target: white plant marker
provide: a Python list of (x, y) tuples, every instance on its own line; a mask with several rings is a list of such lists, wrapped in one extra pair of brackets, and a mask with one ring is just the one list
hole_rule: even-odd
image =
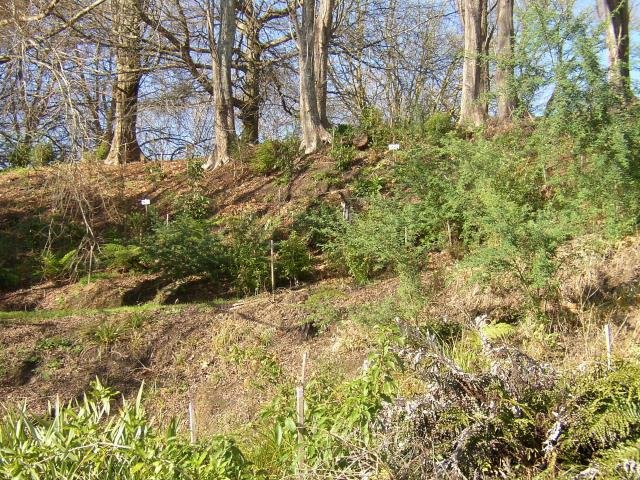
[(195, 432), (196, 426), (195, 411), (194, 407), (193, 402), (190, 398), (188, 407), (189, 417), (190, 440), (193, 445), (196, 441), (196, 430)]
[(611, 361), (612, 353), (612, 349), (613, 341), (611, 331), (611, 327), (608, 322), (604, 327), (604, 333), (606, 346), (607, 356), (607, 365), (609, 370), (611, 370), (611, 366), (612, 360)]
[(140, 202), (145, 208), (145, 213), (149, 212), (148, 211), (148, 207), (151, 203), (151, 200), (147, 198), (145, 198), (140, 201)]
[(400, 144), (394, 143), (392, 144), (388, 144), (388, 150), (391, 151), (396, 151), (400, 149)]

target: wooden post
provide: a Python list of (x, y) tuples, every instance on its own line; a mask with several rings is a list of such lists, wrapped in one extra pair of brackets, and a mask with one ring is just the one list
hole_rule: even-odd
[(608, 322), (604, 327), (604, 332), (605, 340), (607, 355), (607, 366), (610, 371), (611, 369), (612, 345), (613, 343), (610, 324)]
[(193, 401), (190, 397), (188, 408), (189, 418), (190, 441), (193, 445), (196, 441), (196, 425), (195, 410)]
[(272, 297), (272, 301), (275, 301), (275, 278), (274, 257), (274, 242), (272, 238), (270, 241), (270, 263), (271, 275)]
[(306, 365), (308, 356), (308, 352), (303, 352), (301, 374), (296, 390), (296, 401), (297, 423), (297, 441), (298, 445), (297, 460), (297, 471), (299, 480), (305, 478), (305, 459), (304, 436), (305, 421), (304, 416), (304, 395), (305, 381)]

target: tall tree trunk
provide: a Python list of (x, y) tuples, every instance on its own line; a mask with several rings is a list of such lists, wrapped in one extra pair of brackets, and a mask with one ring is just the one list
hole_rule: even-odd
[[(305, 0), (302, 5), (302, 18), (300, 22), (295, 18), (299, 56), (300, 100), (300, 117), (302, 133), (301, 149), (307, 154), (313, 153), (319, 149), (322, 143), (331, 143), (331, 135), (323, 124), (318, 109), (318, 96), (315, 71), (317, 65), (323, 61), (321, 58), (316, 58), (316, 50), (315, 44), (318, 37), (317, 31), (316, 0)], [(321, 0), (326, 2), (331, 0)]]
[(327, 129), (331, 128), (327, 116), (327, 87), (329, 47), (329, 43), (332, 35), (333, 23), (334, 0), (322, 0), (320, 8), (319, 17), (316, 24), (314, 44), (314, 59), (315, 63), (314, 68), (317, 107), (321, 123)]
[(461, 13), (464, 30), (464, 50), (462, 92), (459, 124), (479, 126), (484, 123), (487, 112), (487, 106), (486, 101), (483, 97), (486, 92), (487, 84), (485, 47), (487, 34), (486, 28), (487, 6), (486, 0), (462, 0)]
[(242, 28), (246, 44), (241, 54), (244, 68), (244, 84), (242, 88), (242, 96), (239, 103), (240, 110), (239, 117), (242, 121), (243, 127), (241, 138), (243, 142), (255, 144), (259, 142), (259, 125), (261, 96), (260, 87), (261, 65), (262, 46), (259, 39), (260, 29), (260, 23), (256, 17), (253, 0), (247, 0), (244, 7), (246, 19)]
[(141, 39), (141, 26), (140, 5), (137, 0), (112, 0), (111, 5), (113, 13), (113, 28), (116, 45), (116, 81), (113, 95), (115, 102), (115, 113), (113, 133), (109, 152), (105, 160), (106, 164), (113, 165), (139, 161), (144, 158), (138, 143), (136, 132), (137, 119), (138, 94), (141, 77), (141, 61), (140, 57)]
[(630, 48), (629, 25), (629, 5), (628, 0), (598, 0), (598, 10), (606, 25), (606, 39), (609, 61), (609, 73), (610, 81), (619, 94), (628, 99), (631, 97), (630, 78)]
[(497, 118), (502, 121), (509, 119), (511, 116), (516, 104), (512, 91), (511, 83), (513, 78), (513, 61), (514, 27), (513, 14), (514, 0), (498, 0), (496, 49), (497, 53), (497, 67), (495, 76), (495, 80), (498, 100), (497, 105)]
[(218, 40), (214, 36), (213, 7), (210, 3), (207, 16), (212, 63), (212, 87), (214, 106), (214, 129), (216, 144), (214, 151), (202, 167), (206, 169), (215, 168), (228, 162), (231, 158), (231, 149), (236, 139), (235, 124), (235, 117), (233, 103), (231, 79), (231, 64), (236, 28), (235, 5), (234, 0), (221, 0), (220, 9), (220, 22)]

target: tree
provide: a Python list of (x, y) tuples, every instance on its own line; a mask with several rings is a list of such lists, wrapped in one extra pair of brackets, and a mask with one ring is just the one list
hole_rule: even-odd
[(142, 75), (141, 64), (141, 22), (140, 5), (138, 0), (111, 0), (111, 6), (113, 14), (113, 31), (116, 48), (116, 81), (114, 87), (115, 115), (112, 139), (109, 152), (105, 160), (106, 164), (115, 165), (138, 161), (144, 158), (138, 142), (136, 133), (137, 123), (138, 95)]
[(619, 94), (625, 98), (631, 98), (630, 77), (630, 66), (629, 5), (628, 0), (598, 0), (597, 3), (599, 13), (602, 17), (605, 23), (606, 31), (606, 41), (608, 53), (609, 67), (609, 75), (610, 81)]
[(302, 134), (301, 149), (307, 154), (313, 153), (318, 150), (323, 143), (331, 143), (331, 136), (321, 115), (324, 114), (326, 120), (326, 87), (328, 56), (328, 41), (331, 35), (332, 20), (327, 17), (333, 16), (333, 0), (322, 0), (318, 13), (316, 6), (316, 0), (305, 0), (302, 4), (300, 21), (296, 11), (292, 9), (292, 19), (296, 29), (299, 56), (300, 106), (300, 119)]
[(464, 35), (464, 54), (460, 114), (459, 123), (463, 125), (480, 125), (484, 123), (487, 113), (487, 104), (484, 98), (488, 90), (488, 73), (486, 53), (488, 42), (487, 19), (487, 0), (463, 0), (459, 6), (462, 20)]
[(228, 162), (231, 158), (231, 148), (236, 140), (235, 118), (231, 79), (231, 62), (235, 40), (236, 26), (235, 4), (234, 0), (220, 0), (220, 23), (217, 40), (215, 34), (211, 2), (207, 11), (207, 18), (212, 68), (212, 81), (215, 119), (214, 125), (216, 145), (214, 151), (202, 167), (206, 169), (215, 168)]
[(515, 107), (516, 102), (513, 96), (511, 83), (513, 78), (513, 59), (514, 27), (513, 14), (514, 0), (498, 0), (497, 5), (497, 24), (496, 45), (497, 65), (495, 77), (495, 81), (497, 92), (497, 118), (502, 121), (506, 120), (510, 118)]

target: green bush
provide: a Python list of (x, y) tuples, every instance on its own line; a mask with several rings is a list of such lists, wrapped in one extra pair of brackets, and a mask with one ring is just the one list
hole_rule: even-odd
[(290, 283), (298, 281), (311, 273), (312, 263), (305, 239), (299, 235), (294, 230), (287, 239), (283, 240), (278, 243), (276, 266), (277, 274), (280, 279), (288, 280)]
[(413, 248), (414, 235), (410, 232), (410, 226), (406, 224), (400, 206), (395, 202), (379, 199), (372, 202), (365, 211), (355, 215), (352, 221), (344, 224), (344, 232), (335, 236), (325, 248), (337, 269), (343, 269), (359, 283), (364, 283), (389, 268), (398, 268), (401, 264), (412, 263), (418, 251)]
[(193, 275), (205, 275), (214, 280), (219, 280), (226, 275), (227, 267), (227, 253), (220, 239), (212, 230), (212, 224), (206, 221), (198, 220), (188, 217), (179, 217), (167, 225), (161, 224), (156, 228), (152, 236), (148, 237), (143, 246), (142, 261), (154, 271), (158, 271), (171, 279), (178, 279)]
[(43, 142), (30, 145), (26, 143), (18, 143), (8, 155), (8, 162), (10, 166), (15, 167), (40, 166), (48, 165), (56, 160), (52, 142)]
[(248, 216), (231, 219), (225, 229), (225, 236), (229, 258), (229, 275), (233, 286), (240, 292), (247, 294), (253, 294), (266, 286), (270, 278), (269, 247), (269, 232), (259, 225), (253, 217)]
[(46, 280), (54, 280), (70, 276), (73, 272), (74, 267), (77, 265), (78, 253), (77, 249), (73, 249), (62, 255), (59, 255), (49, 250), (42, 252), (40, 259), (40, 273), (42, 278)]
[(112, 270), (124, 272), (138, 270), (141, 266), (143, 250), (139, 245), (124, 245), (117, 243), (108, 243), (101, 246), (100, 261), (107, 270)]
[(294, 217), (292, 227), (295, 232), (308, 238), (309, 245), (313, 248), (317, 249), (321, 248), (342, 232), (343, 224), (342, 217), (338, 209), (322, 200), (313, 200), (305, 210)]
[(346, 171), (351, 167), (356, 157), (357, 150), (352, 145), (334, 141), (331, 147), (329, 154), (331, 158), (334, 162), (338, 171)]
[(200, 187), (194, 187), (189, 191), (177, 197), (173, 203), (173, 209), (183, 215), (195, 219), (203, 219), (208, 217), (210, 213), (210, 200), (204, 193)]
[(445, 135), (453, 129), (453, 120), (450, 114), (446, 112), (437, 112), (428, 116), (423, 125), (423, 135), (432, 143), (439, 143)]
[(284, 140), (267, 140), (256, 146), (254, 155), (251, 161), (251, 165), (255, 172), (264, 175), (279, 172), (285, 177), (290, 177), (293, 172), (293, 164), (298, 152), (298, 141), (292, 137)]
[(174, 421), (165, 432), (160, 432), (152, 426), (142, 406), (141, 389), (134, 404), (125, 401), (119, 411), (112, 411), (114, 392), (96, 382), (91, 392), (75, 405), (54, 405), (47, 416), (30, 415), (25, 408), (8, 414), (0, 424), (0, 476), (4, 478), (57, 479), (62, 480), (85, 479), (119, 480), (166, 479), (254, 479), (259, 477), (253, 472), (233, 440), (216, 436), (205, 443), (190, 444), (183, 436), (179, 436)]

